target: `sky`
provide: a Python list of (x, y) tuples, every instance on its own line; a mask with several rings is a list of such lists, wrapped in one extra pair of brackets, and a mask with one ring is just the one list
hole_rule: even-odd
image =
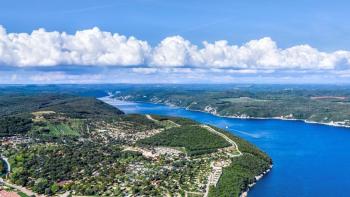
[(350, 22), (349, 1), (335, 0), (331, 1), (301, 0), (288, 1), (272, 0), (229, 0), (225, 1), (187, 0), (168, 1), (156, 0), (71, 0), (31, 0), (2, 0), (0, 8), (0, 84), (11, 84), (35, 83), (40, 84), (65, 83), (339, 83), (350, 83)]

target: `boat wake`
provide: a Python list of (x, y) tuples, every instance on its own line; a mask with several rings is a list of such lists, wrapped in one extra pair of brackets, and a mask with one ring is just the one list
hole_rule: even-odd
[(254, 138), (261, 138), (265, 136), (262, 134), (251, 133), (244, 131), (233, 129), (230, 128), (229, 130), (243, 134)]

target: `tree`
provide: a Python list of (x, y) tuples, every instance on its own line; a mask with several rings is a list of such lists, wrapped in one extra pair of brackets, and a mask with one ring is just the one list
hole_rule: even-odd
[(50, 188), (52, 193), (54, 194), (59, 190), (59, 186), (55, 183), (53, 184), (52, 184)]
[(40, 178), (36, 180), (34, 185), (33, 187), (33, 191), (40, 193), (44, 193), (45, 192), (47, 188), (49, 188), (48, 180), (43, 178)]

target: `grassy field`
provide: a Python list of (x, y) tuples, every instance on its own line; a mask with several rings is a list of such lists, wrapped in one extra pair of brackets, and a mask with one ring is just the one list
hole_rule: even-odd
[(29, 196), (22, 192), (18, 192), (18, 195), (22, 197), (29, 197)]
[(61, 123), (59, 124), (50, 124), (48, 125), (48, 129), (50, 130), (49, 134), (55, 136), (78, 136), (80, 135), (77, 129), (73, 127), (71, 127), (67, 124)]

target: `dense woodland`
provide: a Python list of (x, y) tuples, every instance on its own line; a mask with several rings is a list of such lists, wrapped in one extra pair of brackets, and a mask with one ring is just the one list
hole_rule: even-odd
[(5, 136), (11, 136), (17, 134), (25, 134), (30, 130), (32, 126), (32, 121), (28, 114), (27, 116), (5, 116), (0, 118), (0, 137)]
[(175, 127), (164, 131), (160, 133), (149, 138), (144, 139), (139, 141), (140, 144), (143, 144), (155, 146), (183, 147), (184, 147), (189, 155), (205, 154), (213, 152), (219, 148), (226, 147), (230, 145), (226, 140), (219, 136), (212, 133), (208, 132), (208, 130), (197, 125), (191, 125), (189, 126)]

